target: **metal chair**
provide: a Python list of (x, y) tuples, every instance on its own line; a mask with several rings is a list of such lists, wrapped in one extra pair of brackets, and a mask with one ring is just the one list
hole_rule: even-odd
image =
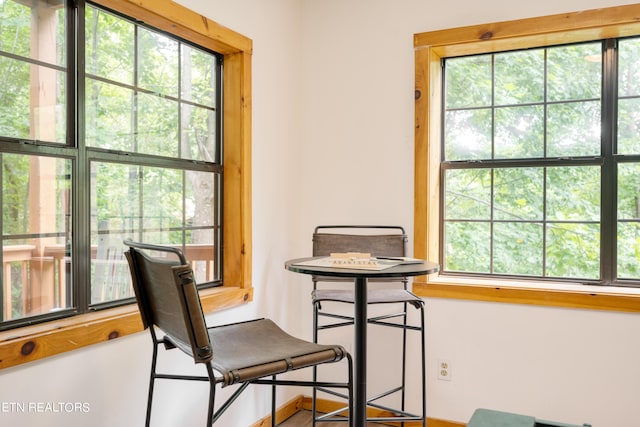
[[(408, 279), (404, 277), (396, 279), (380, 279), (385, 282), (396, 282), (401, 285), (394, 288), (372, 288), (367, 290), (368, 304), (393, 304), (400, 308), (398, 312), (368, 317), (369, 324), (402, 329), (402, 373), (399, 385), (366, 400), (368, 405), (395, 414), (394, 418), (385, 417), (368, 418), (372, 421), (422, 421), (422, 425), (426, 427), (426, 379), (424, 311), (424, 301), (412, 293), (407, 289)], [(399, 226), (326, 225), (316, 227), (313, 236), (313, 256), (328, 256), (332, 253), (357, 252), (369, 253), (373, 256), (405, 257), (407, 237), (403, 228)], [(318, 287), (319, 282), (337, 282), (346, 280), (333, 277), (314, 276), (312, 298), (314, 309), (313, 327), (314, 331), (313, 340), (318, 343), (318, 331), (346, 326), (355, 324), (352, 316), (331, 312), (322, 308), (323, 302), (354, 303), (354, 291), (352, 287), (345, 289), (327, 289)], [(405, 411), (406, 389), (407, 331), (419, 331), (421, 338), (421, 399), (422, 407), (420, 416)], [(391, 408), (378, 402), (381, 398), (400, 392), (401, 409)], [(410, 305), (420, 310), (420, 326), (410, 325), (407, 321), (407, 310)], [(312, 408), (314, 424), (316, 420), (316, 404), (317, 392), (314, 387)], [(314, 381), (318, 372), (314, 367)], [(327, 321), (320, 325), (321, 317)], [(329, 393), (339, 395), (334, 390)]]
[[(272, 386), (272, 402), (271, 427), (275, 426), (275, 385), (322, 387), (345, 389), (348, 402), (348, 415), (336, 418), (350, 421), (352, 397), (352, 358), (342, 347), (335, 345), (321, 345), (298, 339), (286, 333), (270, 320), (260, 319), (238, 323), (207, 327), (191, 269), (181, 251), (177, 248), (125, 241), (129, 249), (125, 254), (129, 264), (136, 298), (145, 328), (149, 330), (153, 343), (153, 349), (145, 426), (150, 425), (154, 387), (156, 379), (204, 381), (209, 383), (209, 396), (207, 426), (212, 426), (249, 384), (267, 384)], [(278, 374), (307, 367), (340, 361), (346, 357), (348, 363), (348, 382), (294, 381), (276, 378)], [(160, 344), (167, 350), (178, 348), (197, 363), (206, 365), (206, 375), (199, 376), (158, 373), (156, 367)], [(215, 405), (215, 391), (218, 384), (222, 387), (238, 384), (239, 388), (216, 410)]]

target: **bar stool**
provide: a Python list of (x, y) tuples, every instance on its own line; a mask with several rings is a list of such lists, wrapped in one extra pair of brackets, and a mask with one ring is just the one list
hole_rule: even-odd
[[(367, 404), (372, 407), (393, 413), (400, 421), (419, 420), (426, 426), (426, 369), (425, 354), (424, 301), (412, 293), (407, 288), (408, 278), (403, 277), (395, 279), (380, 279), (386, 283), (395, 282), (400, 285), (393, 288), (377, 288), (367, 290), (368, 304), (393, 304), (400, 307), (401, 311), (368, 317), (369, 324), (402, 329), (402, 351), (401, 376), (399, 384), (377, 395), (367, 399)], [(315, 227), (313, 238), (313, 256), (328, 256), (332, 253), (357, 252), (369, 253), (373, 256), (406, 257), (407, 236), (403, 228), (399, 226), (328, 225)], [(313, 327), (314, 331), (313, 340), (317, 344), (319, 331), (353, 325), (354, 321), (353, 316), (336, 313), (322, 307), (323, 302), (332, 302), (354, 304), (354, 291), (352, 286), (347, 289), (327, 289), (318, 287), (319, 282), (345, 282), (346, 279), (322, 276), (313, 276), (312, 302), (314, 306)], [(416, 415), (406, 412), (405, 408), (406, 392), (407, 331), (419, 331), (421, 336), (421, 415)], [(378, 402), (381, 398), (400, 392), (401, 409), (391, 408)], [(407, 310), (410, 306), (420, 310), (420, 326), (408, 324), (407, 317)], [(317, 387), (313, 392), (312, 412), (313, 425), (322, 420), (322, 416), (318, 417), (316, 409), (317, 391), (327, 391)], [(371, 421), (385, 421), (390, 417), (383, 418), (370, 418)], [(334, 395), (344, 397), (334, 391), (328, 391)], [(320, 324), (320, 318), (326, 319), (326, 323)], [(314, 381), (318, 372), (314, 367)]]

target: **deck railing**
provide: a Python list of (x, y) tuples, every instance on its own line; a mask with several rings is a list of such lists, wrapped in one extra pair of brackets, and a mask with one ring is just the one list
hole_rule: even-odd
[[(71, 276), (71, 259), (67, 246), (60, 244), (39, 248), (34, 245), (7, 245), (2, 248), (2, 306), (3, 320), (26, 317), (68, 307), (72, 304), (69, 283)], [(92, 278), (92, 303), (106, 302), (134, 296), (127, 264), (123, 254), (124, 247), (120, 245), (104, 247), (96, 245), (91, 248)], [(194, 270), (198, 282), (215, 281), (214, 247), (210, 244), (190, 244), (185, 247), (185, 255)]]

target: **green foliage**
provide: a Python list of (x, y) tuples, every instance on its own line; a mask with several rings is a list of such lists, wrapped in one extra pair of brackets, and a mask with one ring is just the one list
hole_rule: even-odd
[(487, 222), (451, 222), (446, 224), (444, 240), (445, 261), (444, 265), (444, 269), (448, 271), (453, 271), (483, 273), (490, 273), (491, 251), (491, 239), (490, 224)]
[(595, 279), (599, 278), (600, 272), (600, 232), (598, 224), (554, 224), (547, 227), (547, 244), (546, 251), (547, 257), (546, 276), (555, 277), (588, 278)]
[(0, 50), (6, 52), (25, 57), (30, 57), (30, 45), (28, 42), (31, 37), (31, 11), (29, 7), (16, 1), (0, 0), (0, 28)]
[[(575, 45), (447, 59), (445, 69), (444, 153), (447, 161), (462, 161), (516, 159), (527, 160), (601, 155), (601, 42)], [(444, 180), (445, 191), (444, 228), (445, 270), (517, 275), (598, 279), (600, 275), (601, 170), (599, 166), (573, 167), (527, 166), (521, 167), (498, 167), (492, 162), (482, 167), (446, 169)], [(640, 169), (634, 166), (620, 168), (619, 206), (622, 214), (640, 220), (638, 196), (640, 189)], [(639, 151), (640, 98), (621, 102), (622, 143)], [(634, 249), (618, 251), (623, 272), (639, 277), (638, 268), (628, 266), (640, 264), (640, 238), (635, 225), (624, 228), (619, 237)], [(633, 41), (624, 53), (637, 65), (640, 57), (640, 43)], [(640, 85), (636, 86), (634, 78), (626, 77), (624, 92), (640, 96)], [(638, 67), (627, 66), (635, 74)]]
[(596, 156), (600, 155), (601, 132), (600, 101), (585, 101), (568, 103), (552, 104), (547, 107), (548, 115), (547, 130), (548, 157), (582, 156)]
[(542, 221), (544, 212), (544, 168), (504, 168), (494, 170), (494, 210), (493, 215), (495, 219), (512, 221), (517, 220), (529, 220)]
[(0, 155), (2, 166), (2, 235), (23, 234), (28, 231), (29, 207), (28, 201), (29, 187), (29, 157), (5, 153)]
[(535, 158), (544, 156), (544, 108), (540, 105), (530, 105), (526, 106), (512, 106), (495, 109), (495, 158)]
[(447, 109), (450, 109), (491, 106), (492, 102), (492, 55), (480, 55), (460, 58), (452, 61), (447, 61), (445, 88), (445, 100)]
[[(73, 91), (68, 91), (66, 61), (67, 28), (64, 7), (53, 7), (44, 0), (30, 2), (0, 0), (0, 136), (35, 142), (33, 155), (0, 153), (2, 172), (2, 230), (5, 243), (39, 245), (66, 244), (71, 237), (72, 211), (90, 216), (90, 243), (104, 251), (105, 243), (121, 245), (123, 237), (133, 237), (156, 243), (214, 243), (214, 228), (219, 226), (219, 179), (213, 171), (191, 171), (194, 162), (173, 163), (177, 168), (155, 167), (166, 161), (150, 156), (174, 159), (191, 159), (213, 163), (221, 162), (217, 141), (217, 86), (220, 80), (218, 58), (215, 54), (88, 4), (84, 8), (85, 39), (78, 48), (78, 58), (84, 58), (85, 81)], [(78, 133), (75, 147), (46, 147), (41, 141), (67, 143), (67, 101), (77, 101), (82, 133)], [(15, 318), (23, 315), (20, 300), (22, 274), (17, 271), (12, 277)], [(125, 164), (105, 161), (101, 149), (128, 153)], [(72, 174), (84, 171), (86, 159), (90, 168), (80, 190), (70, 188)], [(90, 212), (72, 208), (74, 194), (88, 195)], [(90, 300), (95, 303), (118, 297), (93, 294)], [(78, 95), (81, 99), (71, 100), (68, 94)], [(85, 146), (91, 148), (78, 154)], [(92, 275), (97, 272), (93, 262)], [(23, 268), (21, 264), (10, 268)]]
[(564, 46), (547, 49), (547, 89), (548, 93), (547, 98), (550, 102), (561, 101), (600, 99), (602, 69), (601, 62), (601, 55), (602, 46), (600, 42)]
[(496, 54), (494, 58), (495, 82), (495, 105), (515, 105), (519, 104), (540, 102), (544, 100), (544, 58), (545, 51), (542, 49), (531, 50)]
[(600, 168), (595, 166), (587, 167), (559, 167), (547, 168), (547, 182), (546, 215), (548, 219), (556, 221), (600, 221)]
[(475, 169), (471, 170), (462, 169), (458, 170), (448, 170), (446, 174), (445, 219), (482, 219), (486, 220), (490, 219), (491, 211), (490, 207), (491, 193), (491, 179), (490, 170), (486, 169)]
[(543, 226), (539, 223), (502, 222), (494, 224), (494, 268), (493, 272), (499, 274), (511, 274), (537, 276), (542, 276), (543, 272), (542, 268), (543, 264), (542, 260), (543, 256)]
[(447, 160), (453, 160), (486, 159), (491, 158), (491, 152), (492, 144), (491, 109), (485, 108), (481, 109), (459, 110), (446, 111), (445, 115), (445, 156)]

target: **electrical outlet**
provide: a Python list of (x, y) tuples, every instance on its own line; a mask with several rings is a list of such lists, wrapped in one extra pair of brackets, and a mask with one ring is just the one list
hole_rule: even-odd
[(451, 364), (448, 360), (444, 359), (440, 359), (439, 361), (438, 359), (438, 378), (439, 380), (450, 381), (452, 376), (452, 368)]

